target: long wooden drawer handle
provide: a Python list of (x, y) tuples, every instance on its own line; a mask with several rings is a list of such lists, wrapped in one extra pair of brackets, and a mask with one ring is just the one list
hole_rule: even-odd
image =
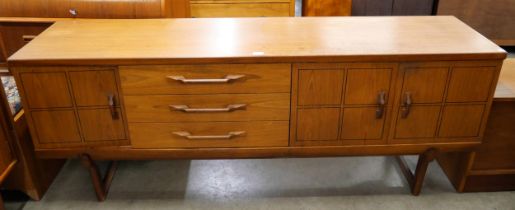
[(223, 78), (217, 79), (210, 78), (200, 79), (188, 79), (183, 76), (179, 75), (177, 76), (167, 76), (167, 78), (184, 83), (228, 83), (234, 80), (237, 80), (242, 78), (246, 76), (244, 75), (228, 75)]
[(245, 131), (232, 131), (225, 135), (193, 135), (189, 132), (185, 131), (179, 131), (177, 132), (172, 132), (176, 135), (189, 139), (193, 140), (206, 139), (229, 139), (243, 135), (247, 132)]
[(224, 108), (191, 108), (187, 105), (170, 105), (170, 107), (176, 110), (190, 113), (195, 112), (231, 112), (236, 110), (245, 108), (248, 105), (244, 104), (232, 104), (230, 105), (229, 105)]
[(24, 42), (29, 42), (36, 38), (36, 35), (23, 35), (22, 38)]

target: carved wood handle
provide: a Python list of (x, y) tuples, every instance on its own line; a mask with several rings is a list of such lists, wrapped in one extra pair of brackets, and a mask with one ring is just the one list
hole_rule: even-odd
[(245, 131), (232, 131), (225, 135), (193, 135), (189, 132), (185, 131), (179, 131), (177, 132), (173, 132), (173, 134), (189, 139), (193, 140), (212, 139), (229, 139), (243, 135), (247, 132)]
[(405, 99), (401, 112), (402, 110), (401, 116), (402, 118), (406, 118), (408, 117), (410, 113), (410, 109), (412, 104), (411, 94), (410, 92), (406, 92), (405, 95)]
[(119, 119), (119, 115), (117, 110), (116, 107), (116, 103), (115, 98), (113, 94), (109, 94), (111, 95), (108, 95), (108, 100), (109, 108), (111, 113), (112, 119)]
[(224, 108), (191, 108), (187, 105), (168, 105), (172, 108), (176, 110), (190, 113), (195, 112), (231, 112), (235, 110), (242, 109), (243, 109), (248, 105), (244, 104), (233, 104), (229, 105)]
[(378, 108), (376, 110), (376, 119), (380, 119), (383, 118), (384, 113), (385, 109), (386, 99), (386, 93), (385, 91), (381, 91), (378, 95), (377, 100)]
[(244, 75), (228, 75), (223, 78), (217, 79), (210, 78), (202, 79), (188, 79), (181, 75), (177, 75), (179, 76), (168, 76), (167, 78), (184, 83), (228, 83), (232, 81), (240, 79), (244, 77), (246, 76)]

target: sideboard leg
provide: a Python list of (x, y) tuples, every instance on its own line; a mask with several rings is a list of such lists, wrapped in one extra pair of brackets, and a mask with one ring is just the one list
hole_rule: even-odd
[(396, 156), (396, 159), (399, 165), (402, 172), (409, 184), (411, 189), (411, 193), (416, 196), (420, 194), (423, 184), (426, 173), (429, 163), (435, 159), (437, 153), (437, 149), (431, 148), (419, 155), (418, 161), (414, 175), (409, 168), (405, 160), (401, 156)]
[(84, 167), (88, 169), (92, 179), (93, 184), (97, 197), (98, 201), (105, 201), (117, 168), (117, 162), (112, 160), (109, 164), (108, 169), (103, 179), (101, 176), (98, 166), (90, 156), (84, 153), (81, 157), (81, 161)]

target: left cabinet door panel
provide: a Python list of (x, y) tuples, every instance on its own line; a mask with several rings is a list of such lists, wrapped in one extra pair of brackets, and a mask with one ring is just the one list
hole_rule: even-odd
[(52, 143), (68, 143), (81, 142), (81, 139), (77, 123), (75, 114), (73, 110), (55, 110), (53, 111), (34, 111), (31, 113), (32, 119), (39, 143), (39, 144)]
[(26, 102), (31, 109), (52, 108), (69, 108), (73, 107), (72, 97), (71, 97), (65, 72), (29, 72), (25, 73), (21, 73), (20, 76), (25, 95)]

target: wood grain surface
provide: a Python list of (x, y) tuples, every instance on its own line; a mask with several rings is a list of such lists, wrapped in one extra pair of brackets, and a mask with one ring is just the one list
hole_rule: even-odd
[(22, 62), (53, 64), (63, 63), (79, 65), (108, 64), (180, 63), (223, 62), (259, 62), (293, 62), (354, 60), (399, 61), (437, 59), (441, 60), (474, 59), (502, 59), (506, 57), (505, 51), (454, 17), (424, 17), (352, 17), (298, 18), (239, 18), (183, 19), (119, 20), (81, 20), (59, 21), (10, 58), (12, 66)]

